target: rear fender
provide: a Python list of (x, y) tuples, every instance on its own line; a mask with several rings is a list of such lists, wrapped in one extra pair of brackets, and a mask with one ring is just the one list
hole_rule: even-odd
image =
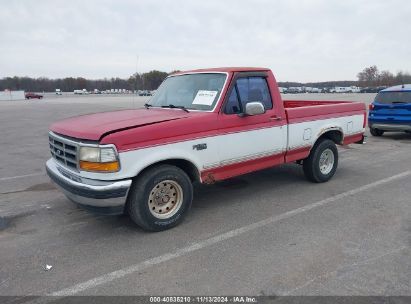
[(341, 145), (343, 143), (344, 137), (344, 132), (341, 126), (330, 125), (322, 128), (317, 135), (316, 140), (314, 144), (321, 138), (326, 137), (332, 140), (337, 144)]

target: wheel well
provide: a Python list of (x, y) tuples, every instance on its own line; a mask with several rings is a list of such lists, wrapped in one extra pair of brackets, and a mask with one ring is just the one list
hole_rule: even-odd
[(319, 139), (326, 138), (332, 140), (335, 144), (339, 144), (341, 145), (343, 141), (343, 135), (342, 131), (338, 130), (329, 130), (322, 134), (317, 140), (317, 143)]
[(164, 164), (172, 165), (179, 168), (185, 172), (189, 177), (192, 182), (200, 181), (200, 176), (198, 171), (195, 165), (189, 161), (182, 159), (167, 159), (169, 160), (164, 160), (150, 165), (142, 170), (139, 174), (139, 175), (145, 171), (150, 169), (153, 167)]

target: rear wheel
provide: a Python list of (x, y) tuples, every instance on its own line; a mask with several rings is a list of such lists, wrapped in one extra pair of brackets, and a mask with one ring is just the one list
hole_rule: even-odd
[(179, 224), (187, 213), (191, 206), (193, 194), (192, 182), (184, 171), (174, 166), (168, 165), (161, 165), (152, 168), (145, 172), (134, 182), (130, 192), (127, 204), (127, 211), (132, 220), (143, 229), (150, 231), (159, 231), (171, 228)]
[(335, 144), (332, 140), (326, 139), (320, 139), (314, 146), (310, 153), (309, 157), (303, 161), (303, 167), (304, 173), (307, 179), (313, 182), (320, 183), (330, 180), (335, 173), (338, 165), (338, 152), (337, 148)]
[(372, 128), (370, 128), (370, 132), (372, 136), (382, 136), (384, 133), (384, 131), (378, 129)]

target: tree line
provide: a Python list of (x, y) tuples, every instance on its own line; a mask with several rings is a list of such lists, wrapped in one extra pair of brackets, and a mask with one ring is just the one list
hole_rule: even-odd
[(134, 90), (156, 90), (163, 80), (170, 74), (175, 72), (168, 73), (155, 70), (145, 73), (136, 73), (132, 75), (127, 79), (117, 78), (109, 78), (94, 80), (86, 79), (82, 77), (70, 77), (58, 79), (51, 79), (44, 77), (37, 78), (25, 77), (7, 77), (0, 79), (0, 91), (7, 90), (20, 90), (38, 92), (51, 92), (59, 89), (65, 92), (69, 92), (78, 89), (85, 89), (89, 91), (96, 89), (101, 90), (119, 89)]
[[(145, 73), (136, 73), (130, 76), (128, 79), (116, 78), (92, 80), (81, 77), (70, 77), (58, 79), (51, 79), (44, 77), (37, 78), (25, 77), (7, 77), (0, 79), (0, 91), (7, 90), (21, 90), (37, 92), (51, 92), (59, 89), (65, 92), (69, 92), (78, 89), (85, 89), (89, 91), (96, 89), (101, 90), (119, 89), (136, 90), (155, 90), (167, 76), (178, 71), (168, 73), (156, 70)], [(386, 70), (381, 71), (374, 65), (366, 68), (357, 74), (358, 81), (338, 81), (316, 82), (303, 83), (297, 82), (279, 82), (279, 86), (284, 87), (292, 87), (305, 86), (322, 88), (340, 86), (354, 86), (367, 87), (390, 86), (400, 84), (411, 83), (411, 74), (401, 71), (394, 75), (394, 74)]]
[(360, 86), (365, 87), (391, 86), (396, 85), (407, 84), (411, 83), (411, 74), (401, 71), (394, 75), (394, 74), (387, 70), (379, 71), (376, 65), (372, 65), (374, 66), (367, 67), (363, 70), (357, 74), (358, 82)]
[(410, 84), (411, 82), (411, 74), (407, 72), (399, 71), (395, 75), (389, 71), (386, 70), (380, 71), (376, 65), (372, 65), (374, 66), (367, 67), (357, 74), (357, 81), (353, 80), (339, 81), (313, 82), (304, 83), (296, 82), (280, 82), (277, 84), (281, 87), (298, 87), (303, 86), (310, 87), (327, 88), (339, 86), (340, 87), (356, 86), (363, 87), (379, 87), (384, 86), (388, 87), (393, 85)]

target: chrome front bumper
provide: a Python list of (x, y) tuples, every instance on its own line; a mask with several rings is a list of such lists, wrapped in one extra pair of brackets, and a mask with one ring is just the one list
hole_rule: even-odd
[[(66, 196), (72, 201), (79, 204), (90, 207), (101, 207), (116, 208), (116, 210), (120, 210), (125, 205), (128, 192), (132, 182), (131, 179), (116, 181), (103, 181), (83, 178), (70, 172), (58, 165), (54, 159), (49, 159), (46, 164), (46, 170), (48, 175), (51, 179)], [(114, 212), (118, 214), (122, 212)]]

